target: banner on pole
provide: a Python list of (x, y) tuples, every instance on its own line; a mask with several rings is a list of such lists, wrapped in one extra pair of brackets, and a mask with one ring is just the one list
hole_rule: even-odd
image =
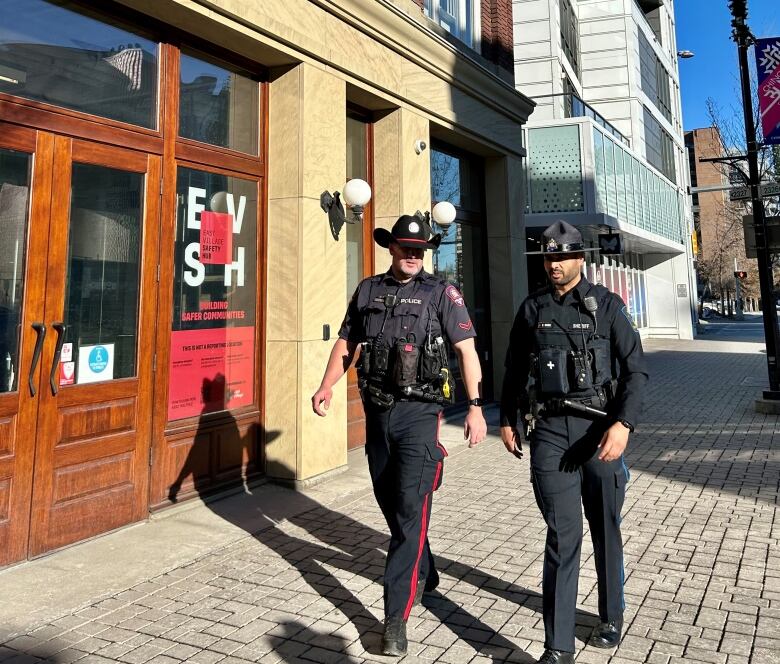
[(780, 36), (775, 38), (759, 39), (755, 41), (755, 52), (758, 80), (758, 99), (764, 143), (769, 144), (780, 144)]

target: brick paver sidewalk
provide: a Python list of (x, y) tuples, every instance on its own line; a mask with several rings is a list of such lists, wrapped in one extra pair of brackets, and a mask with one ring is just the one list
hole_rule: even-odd
[[(587, 648), (583, 642), (596, 618), (595, 574), (589, 540), (583, 544), (577, 662), (763, 664), (780, 662), (780, 526), (776, 520), (780, 455), (774, 444), (779, 431), (776, 417), (756, 414), (751, 405), (765, 372), (765, 357), (755, 344), (697, 341), (647, 344), (652, 375), (644, 421), (629, 447), (631, 480), (624, 510), (627, 625), (625, 640), (614, 653)], [(376, 655), (380, 639), (385, 526), (371, 496), (363, 492), (358, 499), (337, 509), (313, 501), (295, 517), (278, 521), (269, 514), (267, 527), (206, 554), (185, 565), (51, 621), (0, 646), (0, 662), (123, 662), (132, 663), (351, 662), (392, 660)], [(450, 450), (444, 485), (435, 497), (430, 539), (442, 573), (440, 592), (424, 599), (424, 606), (415, 608), (409, 623), (410, 653), (405, 661), (460, 663), (496, 661), (531, 662), (542, 652), (540, 581), (545, 528), (535, 506), (526, 463), (507, 454), (495, 435), (475, 450), (464, 449), (457, 426), (446, 428), (446, 443)], [(219, 515), (221, 502), (209, 505)]]

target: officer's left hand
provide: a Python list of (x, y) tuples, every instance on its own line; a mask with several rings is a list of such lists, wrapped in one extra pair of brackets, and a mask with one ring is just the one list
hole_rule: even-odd
[(469, 441), (469, 447), (474, 447), (485, 439), (487, 430), (487, 425), (481, 408), (477, 406), (470, 407), (464, 423), (464, 438)]
[(610, 462), (619, 458), (624, 452), (627, 446), (630, 430), (621, 423), (616, 421), (604, 434), (599, 445), (600, 451), (598, 457), (600, 461)]

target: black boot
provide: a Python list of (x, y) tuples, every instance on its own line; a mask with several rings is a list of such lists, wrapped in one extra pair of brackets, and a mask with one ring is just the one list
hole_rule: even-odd
[(408, 644), (406, 633), (406, 623), (400, 615), (387, 617), (385, 620), (385, 629), (382, 644), (382, 654), (384, 655), (400, 657), (406, 655)]
[(574, 664), (574, 653), (566, 652), (547, 648), (544, 652), (540, 659), (537, 660), (537, 664)]
[(612, 621), (608, 622), (600, 622), (594, 629), (589, 640), (589, 644), (595, 647), (607, 649), (616, 647), (619, 643), (621, 639), (622, 625), (621, 621)]

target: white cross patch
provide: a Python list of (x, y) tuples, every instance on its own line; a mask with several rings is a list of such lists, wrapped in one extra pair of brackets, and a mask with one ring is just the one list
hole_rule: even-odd
[(549, 361), (546, 366), (551, 370), (555, 367), (555, 364), (550, 361)]

